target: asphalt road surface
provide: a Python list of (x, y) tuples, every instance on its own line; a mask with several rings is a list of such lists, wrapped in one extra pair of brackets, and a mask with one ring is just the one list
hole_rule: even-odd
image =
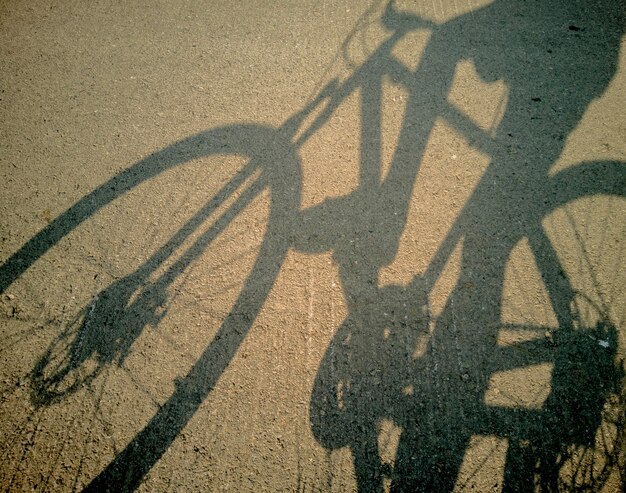
[(626, 8), (622, 0), (530, 2), (495, 0), (356, 1), (352, 0), (95, 2), (0, 1), (0, 491), (390, 491), (394, 492), (623, 491), (626, 480)]

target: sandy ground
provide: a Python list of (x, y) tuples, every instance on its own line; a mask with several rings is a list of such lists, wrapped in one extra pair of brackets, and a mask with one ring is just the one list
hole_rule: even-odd
[(386, 3), (345, 0), (198, 2), (56, 2), (0, 1), (0, 489), (11, 491), (622, 491), (626, 482), (625, 373), (626, 336), (626, 6), (619, 0), (539, 2), (446, 0)]

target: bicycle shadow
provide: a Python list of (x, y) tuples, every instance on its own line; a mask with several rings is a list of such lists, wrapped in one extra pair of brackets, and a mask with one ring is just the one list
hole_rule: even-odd
[[(393, 163), (384, 180), (380, 180), (379, 142), (362, 142), (362, 188), (350, 196), (329, 200), (296, 216), (302, 183), (292, 132), (311, 110), (306, 107), (278, 130), (255, 125), (218, 129), (190, 137), (144, 159), (89, 194), (42, 230), (0, 267), (0, 294), (67, 234), (115, 199), (168, 169), (201, 156), (228, 151), (259, 161), (271, 175), (280, 208), (272, 208), (266, 238), (244, 289), (211, 343), (154, 417), (91, 483), (86, 491), (133, 491), (174, 441), (219, 380), (258, 315), (290, 245), (307, 252), (334, 251), (350, 313), (339, 330), (319, 370), (311, 401), (311, 424), (314, 435), (328, 449), (350, 446), (360, 491), (381, 491), (383, 477), (391, 477), (393, 491), (452, 491), (470, 437), (475, 433), (503, 435), (503, 428), (512, 428), (504, 488), (523, 491), (530, 489), (529, 471), (535, 471), (538, 454), (546, 489), (554, 486), (560, 451), (570, 445), (589, 441), (607, 396), (623, 376), (615, 365), (615, 328), (606, 324), (595, 327), (598, 338), (610, 341), (608, 352), (570, 336), (557, 344), (566, 348), (555, 362), (551, 393), (545, 405), (546, 423), (534, 424), (532, 418), (505, 424), (506, 416), (486, 415), (483, 399), (491, 373), (501, 368), (493, 364), (500, 313), (504, 270), (512, 249), (544, 214), (548, 192), (550, 205), (571, 199), (546, 186), (549, 170), (562, 151), (566, 136), (574, 129), (591, 101), (603, 93), (615, 72), (618, 48), (623, 31), (624, 9), (561, 5), (524, 7), (503, 0), (444, 24), (437, 30), (408, 86), (410, 97)], [(424, 359), (417, 361), (412, 357), (417, 339), (430, 331), (425, 286), (433, 285), (428, 273), (408, 287), (377, 288), (378, 271), (394, 258), (407, 218), (406, 196), (410, 196), (437, 115), (443, 111), (456, 65), (461, 60), (472, 60), (484, 81), (504, 80), (509, 87), (509, 103), (498, 132), (491, 163), (454, 228), (464, 237), (460, 278), (441, 317), (437, 319)], [(221, 224), (208, 232), (155, 285), (146, 280), (213, 210), (208, 203), (137, 271), (107, 288), (91, 308), (90, 323), (78, 320), (81, 344), (71, 345), (65, 370), (44, 374), (51, 355), (44, 355), (33, 371), (33, 402), (47, 406), (72, 392), (107, 365), (122, 363), (144, 328), (162, 318), (166, 289), (220, 232)], [(539, 235), (530, 239), (561, 326), (571, 325), (570, 297), (562, 272), (552, 272), (551, 251)], [(381, 72), (395, 73), (386, 56), (367, 60), (376, 70), (358, 72), (354, 84), (372, 90), (362, 111), (376, 116), (382, 103), (376, 89)], [(403, 430), (394, 466), (381, 463), (377, 441), (378, 421), (389, 417)], [(382, 20), (390, 31), (401, 34), (413, 29), (411, 16), (388, 13)], [(86, 360), (95, 356), (99, 366), (93, 375), (78, 374), (75, 384), (64, 380)], [(388, 321), (384, 313), (405, 314), (405, 303), (411, 307), (411, 318)], [(369, 136), (380, 133), (380, 120), (370, 118)], [(351, 383), (338, 400), (337, 377)], [(459, 128), (467, 129), (464, 120), (448, 115)], [(623, 175), (604, 178), (623, 184)], [(232, 208), (232, 217), (243, 209), (244, 203)], [(572, 397), (582, 379), (588, 383)], [(481, 135), (472, 144), (482, 145)], [(245, 127), (245, 139), (237, 132)], [(506, 150), (516, 148), (515, 157)]]

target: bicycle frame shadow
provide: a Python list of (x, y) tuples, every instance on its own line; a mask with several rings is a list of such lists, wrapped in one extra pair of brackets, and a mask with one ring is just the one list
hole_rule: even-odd
[[(562, 151), (566, 137), (577, 125), (591, 101), (603, 93), (615, 72), (619, 43), (624, 30), (623, 9), (585, 10), (583, 4), (520, 5), (500, 0), (488, 6), (452, 20), (434, 30), (409, 87), (410, 94), (399, 142), (390, 171), (379, 187), (363, 190), (361, 202), (350, 197), (319, 206), (314, 224), (325, 216), (333, 218), (323, 236), (333, 246), (351, 313), (331, 343), (318, 372), (311, 401), (311, 423), (314, 436), (327, 448), (351, 447), (359, 491), (383, 491), (385, 477), (391, 481), (391, 491), (453, 491), (472, 435), (502, 436), (509, 442), (502, 485), (505, 491), (535, 491), (536, 486), (550, 491), (559, 487), (559, 475), (566, 449), (593, 443), (604, 403), (610, 394), (623, 392), (623, 367), (616, 359), (617, 327), (603, 319), (587, 335), (609, 341), (613, 351), (603, 351), (575, 332), (571, 304), (576, 295), (547, 236), (541, 230), (541, 220), (554, 208), (576, 198), (575, 185), (582, 190), (589, 185), (574, 182), (560, 189), (549, 182), (549, 173)], [(490, 163), (424, 275), (402, 290), (400, 286), (375, 290), (378, 272), (395, 253), (405, 216), (397, 223), (388, 220), (369, 243), (364, 219), (351, 216), (354, 212), (379, 214), (379, 205), (403, 195), (403, 187), (414, 182), (434, 120), (441, 113), (450, 125), (468, 135), (471, 145), (490, 154)], [(527, 238), (561, 329), (556, 345), (561, 345), (552, 373), (552, 389), (539, 414), (515, 408), (510, 414), (498, 412), (484, 404), (491, 374), (510, 369), (497, 347), (506, 265), (516, 244)], [(462, 115), (444, 109), (454, 68), (460, 60), (470, 60), (484, 82), (504, 81), (509, 90), (507, 106), (492, 143), (472, 128)], [(463, 239), (459, 277), (442, 313), (434, 323), (424, 357), (413, 359), (417, 339), (429, 333), (426, 299), (453, 248)], [(391, 420), (401, 431), (394, 465), (382, 463), (379, 453), (379, 429), (382, 420)], [(624, 196), (623, 164), (598, 168), (615, 194)], [(528, 346), (527, 366), (551, 351), (544, 340)], [(402, 317), (384, 319), (382, 313), (407, 313), (402, 304), (416, 307), (417, 319), (408, 324)], [(343, 230), (356, 226), (342, 246), (331, 243), (339, 217)], [(427, 128), (425, 134), (404, 135), (405, 130)], [(394, 19), (403, 26), (415, 21), (408, 16)], [(589, 180), (599, 179), (589, 166)], [(359, 239), (360, 249), (350, 246)]]
[[(546, 489), (554, 486), (559, 451), (572, 443), (589, 442), (588, 429), (595, 429), (603, 402), (623, 376), (615, 363), (615, 326), (596, 326), (598, 336), (611, 341), (609, 353), (584, 344), (573, 336), (558, 342), (567, 348), (555, 363), (552, 392), (545, 405), (546, 423), (535, 425), (532, 416), (517, 423), (502, 423), (508, 417), (487, 414), (483, 401), (490, 374), (504, 368), (493, 364), (505, 267), (512, 249), (527, 233), (561, 327), (573, 324), (568, 305), (573, 296), (545, 238), (533, 229), (548, 209), (575, 198), (546, 184), (549, 170), (561, 153), (565, 139), (576, 126), (591, 101), (602, 94), (616, 71), (616, 57), (624, 27), (623, 8), (581, 10), (565, 5), (523, 8), (503, 0), (437, 27), (412, 80), (395, 70), (383, 49), (353, 77), (354, 87), (364, 87), (362, 110), (370, 125), (361, 133), (361, 188), (350, 196), (329, 200), (297, 215), (302, 181), (293, 131), (324, 95), (277, 129), (242, 124), (247, 140), (230, 127), (191, 136), (142, 160), (90, 193), (52, 222), (0, 266), (0, 294), (61, 239), (112, 201), (166, 170), (202, 156), (223, 152), (225, 144), (232, 153), (248, 156), (271, 174), (272, 191), (281, 207), (272, 207), (266, 236), (257, 261), (237, 301), (210, 344), (153, 418), (88, 486), (85, 491), (133, 491), (178, 436), (218, 381), (253, 324), (276, 278), (289, 247), (306, 252), (334, 251), (350, 314), (326, 353), (342, 360), (343, 377), (352, 384), (340, 407), (336, 395), (337, 365), (327, 357), (321, 364), (311, 399), (311, 424), (314, 435), (328, 450), (350, 445), (360, 491), (382, 491), (384, 477), (391, 478), (393, 491), (452, 491), (471, 434), (506, 434), (512, 444), (508, 452), (505, 487), (516, 492), (531, 489), (528, 477), (538, 453)], [(484, 81), (505, 80), (510, 89), (508, 106), (498, 131), (498, 146), (488, 147), (493, 160), (454, 226), (449, 238), (464, 237), (460, 277), (436, 326), (423, 361), (412, 360), (416, 337), (427, 331), (426, 286), (432, 286), (445, 255), (436, 258), (426, 274), (408, 287), (377, 288), (378, 271), (393, 260), (406, 222), (407, 205), (435, 120), (444, 109), (456, 65), (461, 60), (472, 60)], [(210, 202), (134, 273), (105, 289), (94, 308), (95, 325), (111, 327), (107, 335), (84, 328), (87, 343), (70, 349), (68, 372), (96, 353), (100, 367), (122, 363), (145, 325), (159, 323), (167, 287), (246, 204), (238, 205), (201, 239), (156, 283), (146, 286), (147, 279), (213, 210)], [(382, 180), (380, 168), (380, 75), (394, 72), (410, 90), (399, 143), (389, 172)], [(46, 354), (33, 371), (33, 400), (42, 406), (56, 402), (86, 380), (55, 390), (64, 375), (42, 378)], [(394, 467), (383, 464), (378, 454), (377, 423), (387, 417), (403, 428)], [(596, 179), (623, 194), (624, 175), (608, 165), (589, 168)], [(402, 34), (414, 29), (412, 16), (388, 13), (383, 19), (390, 31)], [(402, 310), (400, 302), (417, 307), (414, 319), (389, 326), (380, 314)], [(311, 134), (321, 128), (336, 106), (354, 89), (350, 86), (328, 103), (327, 112), (310, 127)], [(587, 381), (586, 391), (571, 398), (574, 366)], [(461, 115), (447, 114), (453, 126), (469, 130)], [(481, 149), (485, 137), (473, 131), (473, 144)], [(412, 398), (396, 400), (406, 387), (412, 387)], [(384, 377), (370, 378), (372, 369), (382, 369)], [(140, 290), (143, 295), (131, 302), (131, 295)]]

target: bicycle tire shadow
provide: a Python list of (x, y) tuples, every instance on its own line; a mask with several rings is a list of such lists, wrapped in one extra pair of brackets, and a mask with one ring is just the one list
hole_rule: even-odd
[[(265, 177), (272, 176), (274, 199), (282, 203), (286, 209), (274, 211), (276, 222), (288, 223), (290, 213), (296, 208), (298, 193), (298, 158), (286, 144), (282, 146), (274, 129), (251, 125), (238, 125), (201, 133), (177, 143), (137, 163), (122, 174), (115, 177), (84, 198), (35, 237), (1, 267), (7, 285), (46, 250), (98, 210), (141, 183), (173, 167), (205, 156), (228, 153), (253, 157), (242, 172), (199, 210), (164, 244), (133, 272), (115, 281), (96, 295), (58, 336), (37, 363), (31, 375), (32, 401), (39, 406), (53, 404), (90, 383), (109, 365), (123, 366), (134, 343), (147, 326), (157, 326), (167, 313), (168, 288), (206, 250), (235, 216), (242, 212), (250, 198), (260, 194), (266, 184), (263, 178), (250, 186), (245, 194), (207, 230), (202, 233), (178, 260), (162, 272), (158, 271), (174, 253), (220, 206), (223, 199), (234, 192), (256, 166), (263, 162)], [(262, 249), (266, 257), (255, 266), (260, 281), (250, 281), (260, 293), (265, 293), (270, 286), (263, 279), (273, 279), (275, 272), (269, 266), (271, 262), (279, 264), (286, 247), (285, 241), (266, 241)], [(245, 334), (253, 317), (251, 313), (259, 309), (263, 297), (246, 299), (247, 308), (235, 307), (229, 316), (237, 334)], [(281, 163), (280, 177), (275, 177), (277, 171), (272, 162)], [(65, 354), (58, 354), (58, 345), (66, 346)], [(234, 352), (235, 348), (223, 349), (226, 355)], [(285, 178), (289, 165), (293, 174)], [(271, 147), (271, 157), (266, 154)], [(151, 279), (158, 272), (158, 278)]]
[[(165, 315), (169, 287), (248, 204), (271, 183), (271, 197), (269, 225), (251, 274), (241, 293), (205, 351), (185, 377), (178, 380), (175, 392), (142, 431), (86, 489), (100, 491), (131, 491), (137, 488), (143, 478), (176, 438), (214, 386), (232, 359), (262, 306), (283, 262), (289, 244), (288, 235), (280, 234), (275, 229), (287, 227), (298, 205), (300, 183), (298, 158), (291, 144), (282, 140), (275, 128), (242, 124), (212, 130), (189, 137), (151, 155), (111, 179), (83, 198), (36, 235), (0, 266), (0, 293), (4, 291), (43, 255), (69, 233), (104, 207), (146, 181), (176, 166), (213, 154), (247, 156), (250, 160), (241, 171), (131, 274), (117, 280), (98, 293), (62, 331), (37, 362), (30, 375), (31, 401), (37, 407), (54, 405), (88, 385), (109, 365), (123, 365), (135, 341), (149, 325), (157, 325)], [(193, 242), (174, 263), (165, 263), (203, 223), (259, 166), (264, 171), (206, 230), (195, 236)]]

